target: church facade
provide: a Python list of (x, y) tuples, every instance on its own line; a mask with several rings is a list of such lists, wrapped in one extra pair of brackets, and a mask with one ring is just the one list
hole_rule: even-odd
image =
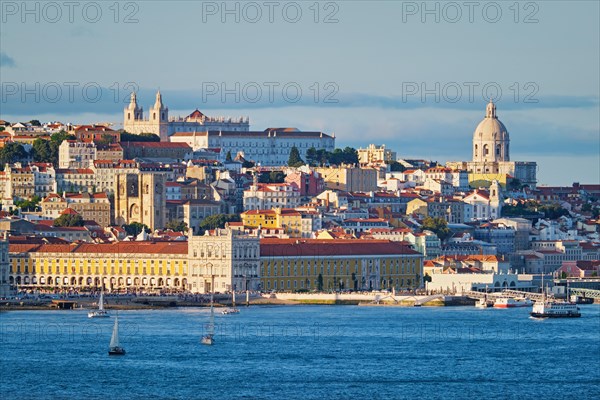
[(138, 105), (137, 100), (137, 95), (132, 92), (129, 105), (124, 110), (124, 119), (123, 128), (126, 132), (134, 134), (148, 133), (152, 133), (160, 136), (161, 141), (168, 141), (170, 136), (176, 132), (206, 132), (210, 130), (235, 131), (249, 131), (249, 118), (243, 118), (209, 117), (197, 110), (185, 117), (169, 117), (169, 110), (167, 106), (163, 104), (161, 92), (157, 91), (155, 104), (150, 108), (148, 117), (145, 119), (143, 108)]
[(528, 161), (510, 161), (510, 141), (509, 134), (505, 126), (497, 117), (495, 104), (491, 101), (486, 108), (486, 116), (477, 126), (474, 133), (472, 143), (472, 161), (447, 162), (447, 167), (459, 170), (467, 170), (469, 174), (469, 183), (473, 186), (485, 185), (495, 180), (504, 185), (509, 183), (511, 179), (518, 179), (523, 185), (527, 185), (531, 188), (536, 188), (537, 163)]

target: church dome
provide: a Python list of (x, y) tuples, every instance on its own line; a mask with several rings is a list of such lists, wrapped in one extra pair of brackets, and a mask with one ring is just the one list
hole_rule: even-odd
[(474, 133), (474, 140), (481, 141), (509, 141), (509, 135), (505, 126), (496, 116), (496, 106), (491, 100), (486, 109), (486, 116), (477, 126)]

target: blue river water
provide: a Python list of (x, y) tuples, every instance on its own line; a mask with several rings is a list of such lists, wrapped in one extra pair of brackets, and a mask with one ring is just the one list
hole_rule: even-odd
[(215, 315), (216, 341), (215, 346), (202, 346), (199, 341), (209, 322), (209, 309), (122, 310), (119, 314), (121, 343), (128, 353), (123, 357), (111, 357), (107, 354), (114, 318), (90, 320), (84, 311), (20, 311), (0, 313), (0, 398), (6, 399), (375, 399), (600, 399), (600, 305), (583, 305), (580, 319), (536, 320), (528, 317), (529, 309), (477, 309), (473, 307), (415, 308), (341, 306), (257, 306), (243, 309), (236, 315)]

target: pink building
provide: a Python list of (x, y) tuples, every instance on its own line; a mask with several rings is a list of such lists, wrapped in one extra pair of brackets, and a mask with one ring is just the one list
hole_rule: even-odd
[(561, 267), (555, 271), (556, 276), (560, 277), (564, 272), (567, 277), (577, 277), (579, 278), (600, 276), (600, 260), (580, 260), (576, 261), (563, 261)]
[(325, 185), (324, 180), (318, 172), (314, 171), (310, 171), (309, 173), (297, 170), (289, 173), (286, 177), (285, 180), (286, 183), (295, 184), (299, 191), (301, 197), (311, 196), (315, 196), (321, 193), (325, 190)]

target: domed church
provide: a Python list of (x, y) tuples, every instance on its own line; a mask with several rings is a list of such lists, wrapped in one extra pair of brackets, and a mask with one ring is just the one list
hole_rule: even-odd
[(469, 173), (469, 183), (473, 186), (486, 186), (491, 182), (496, 180), (504, 185), (514, 179), (518, 179), (523, 185), (527, 185), (531, 188), (535, 188), (537, 167), (536, 162), (528, 162), (510, 161), (510, 141), (509, 134), (505, 126), (498, 118), (496, 112), (496, 106), (491, 99), (486, 108), (485, 118), (478, 124), (473, 134), (472, 149), (472, 162), (448, 162), (447, 167), (455, 169), (466, 169)]

